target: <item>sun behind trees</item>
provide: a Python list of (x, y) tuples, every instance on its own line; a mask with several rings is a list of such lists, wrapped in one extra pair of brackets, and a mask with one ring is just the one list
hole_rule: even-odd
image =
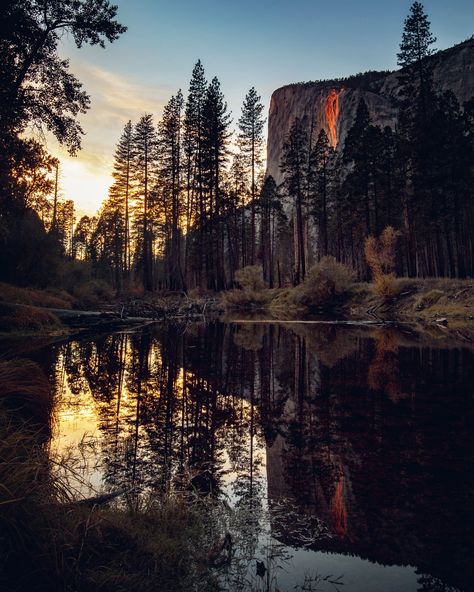
[[(127, 30), (116, 19), (117, 7), (104, 0), (60, 0), (55, 2), (34, 0), (10, 0), (2, 4), (0, 38), (0, 279), (22, 284), (56, 285), (66, 258), (75, 254), (72, 243), (73, 205), (70, 200), (58, 199), (58, 163), (46, 151), (43, 145), (44, 133), (49, 132), (73, 155), (80, 149), (83, 130), (77, 118), (88, 110), (91, 100), (79, 81), (69, 69), (69, 61), (61, 58), (58, 53), (59, 41), (64, 34), (69, 34), (78, 48), (86, 44), (104, 47), (107, 41), (111, 43)], [(31, 130), (38, 132), (34, 138)]]
[[(218, 78), (207, 82), (202, 64), (198, 61), (193, 71), (186, 101), (180, 91), (170, 99), (157, 126), (150, 115), (144, 115), (135, 126), (128, 122), (117, 146), (114, 167), (114, 182), (96, 221), (79, 222), (81, 245), (89, 245), (80, 252), (96, 269), (100, 269), (118, 290), (142, 286), (146, 291), (157, 290), (185, 291), (192, 288), (222, 290), (232, 285), (235, 273), (244, 262), (263, 257), (268, 261), (273, 258), (277, 212), (282, 212), (276, 187), (270, 187), (268, 178), (263, 194), (261, 174), (262, 160), (263, 106), (255, 89), (251, 89), (245, 99), (239, 125), (237, 148), (233, 155), (233, 165), (229, 167), (232, 145), (231, 120)], [(257, 214), (260, 222), (261, 233), (257, 238)]]

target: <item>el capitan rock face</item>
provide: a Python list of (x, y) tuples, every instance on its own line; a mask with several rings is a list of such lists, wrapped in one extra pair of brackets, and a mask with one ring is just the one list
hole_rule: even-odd
[[(321, 128), (325, 129), (332, 144), (340, 149), (343, 145), (348, 132), (354, 121), (358, 103), (362, 97), (366, 102), (373, 124), (383, 127), (388, 126), (395, 127), (397, 120), (396, 96), (399, 90), (398, 80), (399, 72), (383, 73), (357, 76), (343, 82), (326, 81), (300, 84), (291, 84), (277, 89), (272, 96), (269, 110), (267, 152), (267, 174), (272, 175), (279, 185), (283, 179), (279, 166), (281, 160), (283, 144), (294, 119), (298, 117), (306, 123), (308, 130), (313, 130), (315, 137)], [(434, 86), (441, 91), (452, 90), (461, 104), (474, 96), (474, 38), (446, 50), (439, 52), (430, 58), (434, 61)]]

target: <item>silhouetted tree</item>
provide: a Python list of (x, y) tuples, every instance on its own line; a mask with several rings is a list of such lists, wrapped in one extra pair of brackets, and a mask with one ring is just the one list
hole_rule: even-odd
[(309, 187), (312, 210), (312, 212), (317, 221), (318, 227), (318, 258), (328, 255), (328, 227), (330, 180), (330, 161), (333, 151), (330, 145), (328, 137), (324, 129), (321, 129), (316, 142), (310, 154), (311, 168), (311, 175), (309, 181)]
[(153, 239), (151, 223), (151, 193), (156, 181), (157, 147), (157, 134), (153, 122), (153, 117), (150, 113), (141, 117), (134, 129), (133, 137), (135, 194), (135, 212), (134, 217), (138, 232), (141, 236), (139, 240), (141, 252), (140, 261), (143, 277), (143, 284), (146, 290), (153, 290), (153, 275), (152, 271), (153, 261)]
[(181, 222), (185, 212), (182, 201), (182, 141), (181, 137), (182, 129), (182, 115), (184, 100), (180, 90), (176, 96), (172, 97), (164, 109), (163, 116), (159, 126), (159, 151), (160, 155), (159, 174), (159, 183), (162, 200), (163, 212), (165, 218), (167, 239), (166, 251), (167, 283), (172, 290), (184, 289), (185, 282), (181, 260)]
[(224, 227), (222, 223), (223, 207), (223, 170), (227, 161), (228, 150), (230, 115), (218, 80), (215, 76), (207, 88), (206, 97), (203, 109), (203, 148), (205, 168), (204, 173), (204, 179), (206, 194), (207, 211), (204, 218), (199, 224), (206, 224), (206, 250), (205, 265), (208, 287), (219, 290), (224, 288), (226, 284), (224, 262)]
[(114, 204), (114, 209), (122, 215), (124, 232), (123, 241), (123, 253), (120, 255), (122, 271), (125, 276), (129, 276), (131, 269), (130, 244), (130, 201), (132, 193), (132, 181), (134, 169), (134, 148), (133, 127), (131, 121), (128, 121), (120, 138), (116, 148), (114, 159), (114, 166), (112, 174), (114, 181), (109, 190), (109, 198)]
[(244, 158), (244, 162), (250, 170), (251, 180), (250, 184), (251, 200), (251, 209), (250, 264), (255, 265), (256, 225), (255, 205), (256, 199), (256, 175), (257, 169), (261, 164), (261, 154), (263, 143), (263, 132), (265, 120), (262, 114), (264, 107), (258, 94), (253, 86), (247, 94), (243, 102), (241, 118), (238, 120), (239, 134), (239, 146)]
[(294, 283), (298, 284), (305, 279), (306, 265), (306, 259), (304, 235), (304, 217), (303, 208), (306, 200), (305, 189), (307, 185), (306, 177), (308, 157), (308, 135), (303, 123), (299, 118), (295, 118), (283, 146), (282, 160), (280, 166), (284, 175), (284, 186), (287, 193), (294, 201), (295, 213), (294, 219), (295, 245)]

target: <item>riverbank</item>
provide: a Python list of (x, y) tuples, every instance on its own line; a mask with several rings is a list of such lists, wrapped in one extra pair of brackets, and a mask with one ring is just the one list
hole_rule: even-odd
[(328, 290), (327, 284), (322, 283), (268, 290), (261, 285), (214, 294), (196, 294), (191, 297), (183, 293), (153, 293), (136, 296), (118, 296), (98, 301), (92, 309), (84, 309), (84, 305), (66, 293), (10, 286), (6, 284), (0, 284), (0, 334), (64, 336), (80, 332), (93, 332), (121, 330), (159, 321), (170, 320), (178, 322), (201, 322), (221, 318), (252, 317), (257, 314), (271, 320), (290, 321), (323, 318), (364, 322), (376, 320), (416, 324), (437, 324), (459, 328), (474, 325), (474, 279), (461, 280), (445, 278), (398, 278), (394, 280), (392, 296), (380, 297), (373, 284), (343, 280)]
[(382, 321), (453, 323), (457, 326), (474, 321), (474, 283), (472, 279), (461, 280), (441, 278), (416, 279), (412, 278), (399, 278), (394, 281), (394, 291), (392, 297), (382, 297), (377, 294), (372, 284), (359, 282), (350, 284), (344, 289), (334, 293), (322, 303), (318, 300), (318, 295), (307, 290), (301, 298), (300, 287), (279, 289), (244, 290), (235, 290), (222, 296), (224, 306), (228, 312), (262, 312), (278, 320), (302, 320), (322, 315), (326, 317), (361, 321), (378, 319)]

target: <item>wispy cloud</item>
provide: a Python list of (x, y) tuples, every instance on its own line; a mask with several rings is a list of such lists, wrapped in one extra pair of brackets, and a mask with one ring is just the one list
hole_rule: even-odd
[(81, 81), (92, 100), (91, 108), (81, 121), (86, 134), (83, 140), (83, 148), (76, 157), (71, 157), (51, 139), (48, 143), (49, 151), (59, 157), (62, 163), (62, 186), (65, 197), (74, 199), (79, 212), (94, 213), (98, 208), (105, 197), (112, 181), (111, 174), (115, 146), (128, 119), (135, 123), (144, 113), (152, 113), (159, 119), (165, 104), (175, 90), (164, 87), (153, 86), (135, 79), (130, 79), (91, 64), (75, 61), (71, 69)]

